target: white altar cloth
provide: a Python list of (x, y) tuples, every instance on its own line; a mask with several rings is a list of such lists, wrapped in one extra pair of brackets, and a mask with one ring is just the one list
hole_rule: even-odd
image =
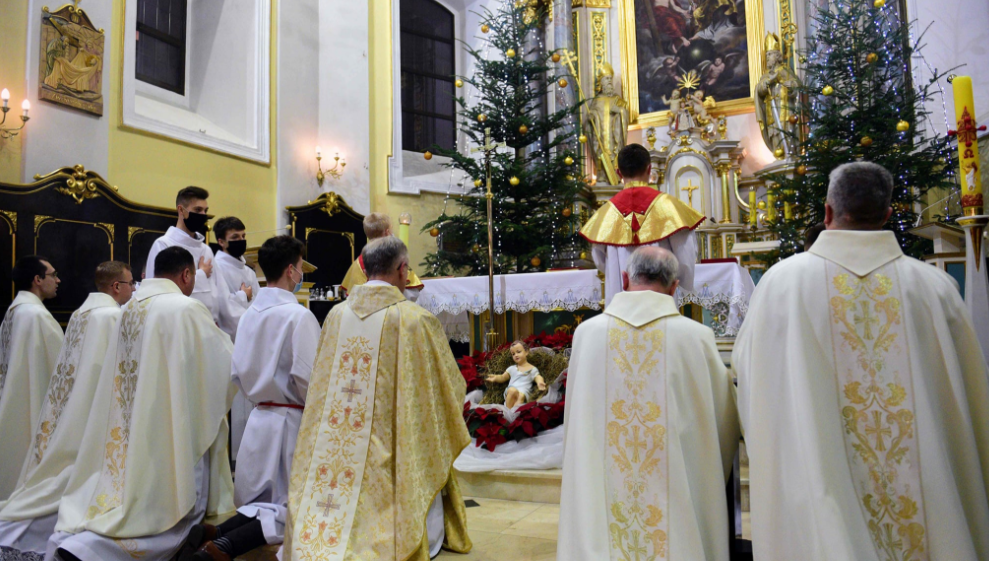
[(735, 262), (725, 262), (721, 263), (700, 263), (695, 266), (694, 291), (677, 290), (677, 305), (696, 304), (715, 315), (714, 327), (717, 337), (735, 337), (748, 310), (748, 304), (756, 286), (747, 270)]
[[(495, 295), (495, 313), (502, 314), (507, 310), (522, 313), (533, 311), (547, 312), (556, 309), (574, 311), (583, 308), (601, 310), (602, 286), (597, 270), (568, 270), (548, 272), (496, 275), (494, 281)], [(461, 341), (469, 340), (469, 334), (467, 313), (478, 315), (489, 309), (488, 276), (475, 276), (438, 279), (425, 279), (417, 303), (441, 319), (447, 333), (452, 339)]]

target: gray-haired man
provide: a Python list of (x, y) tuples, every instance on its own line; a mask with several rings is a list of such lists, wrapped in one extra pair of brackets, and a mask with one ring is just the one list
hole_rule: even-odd
[(561, 561), (593, 561), (623, 557), (621, 552), (637, 549), (642, 557), (723, 561), (729, 560), (728, 513), (724, 488), (740, 438), (732, 382), (717, 351), (713, 330), (680, 315), (674, 299), (679, 265), (673, 253), (651, 245), (637, 249), (630, 257), (623, 277), (624, 291), (616, 294), (603, 314), (582, 323), (575, 333), (568, 379), (564, 463), (557, 559)]
[(882, 228), (891, 215), (892, 176), (879, 165), (863, 162), (843, 165), (832, 171), (826, 207), (826, 227), (809, 251), (774, 265), (760, 282), (735, 345), (732, 362), (739, 379), (739, 406), (750, 463), (752, 530), (755, 557), (766, 560), (989, 559), (989, 374), (968, 312), (951, 277), (939, 269), (903, 255), (894, 233)]

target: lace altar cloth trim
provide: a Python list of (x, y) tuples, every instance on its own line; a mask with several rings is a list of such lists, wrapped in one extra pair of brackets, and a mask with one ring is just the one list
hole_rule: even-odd
[[(495, 313), (504, 313), (506, 309), (521, 313), (532, 311), (550, 311), (556, 309), (574, 311), (583, 308), (599, 310), (602, 298), (601, 283), (596, 270), (580, 270), (539, 273), (495, 275)], [(481, 276), (426, 280), (416, 303), (435, 314), (443, 312), (454, 315), (469, 312), (476, 315), (488, 311), (488, 278)]]
[(749, 301), (756, 286), (747, 270), (735, 263), (708, 263), (695, 265), (694, 282), (695, 290), (689, 292), (679, 288), (676, 295), (678, 307), (687, 304), (696, 304), (712, 313), (712, 322), (717, 337), (733, 337), (737, 334), (748, 311)]

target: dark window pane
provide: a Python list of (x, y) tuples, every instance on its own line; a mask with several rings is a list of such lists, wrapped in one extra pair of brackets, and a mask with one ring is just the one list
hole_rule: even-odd
[(400, 7), (401, 51), (401, 96), (403, 125), (402, 136), (404, 150), (424, 151), (436, 145), (448, 149), (455, 149), (456, 127), (456, 109), (454, 99), (455, 50), (454, 15), (434, 0), (402, 0)]
[(183, 95), (185, 91), (185, 68), (187, 0), (138, 0), (137, 45), (137, 52), (135, 74), (138, 79)]

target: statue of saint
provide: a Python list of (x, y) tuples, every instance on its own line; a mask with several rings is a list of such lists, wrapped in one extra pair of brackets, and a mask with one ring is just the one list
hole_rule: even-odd
[[(616, 158), (619, 151), (625, 147), (630, 117), (629, 105), (616, 90), (614, 86), (614, 72), (611, 66), (605, 62), (602, 72), (598, 78), (600, 85), (600, 91), (589, 103), (589, 117), (594, 130), (589, 139), (591, 150), (598, 176), (607, 175), (608, 184), (618, 185), (618, 176), (611, 177), (617, 167)], [(604, 163), (604, 159), (608, 159), (610, 166)]]
[(779, 159), (792, 153), (791, 143), (797, 128), (789, 120), (795, 109), (797, 90), (801, 84), (796, 75), (785, 62), (779, 40), (774, 34), (770, 33), (766, 38), (765, 70), (756, 87), (756, 116), (764, 140), (767, 146)]

